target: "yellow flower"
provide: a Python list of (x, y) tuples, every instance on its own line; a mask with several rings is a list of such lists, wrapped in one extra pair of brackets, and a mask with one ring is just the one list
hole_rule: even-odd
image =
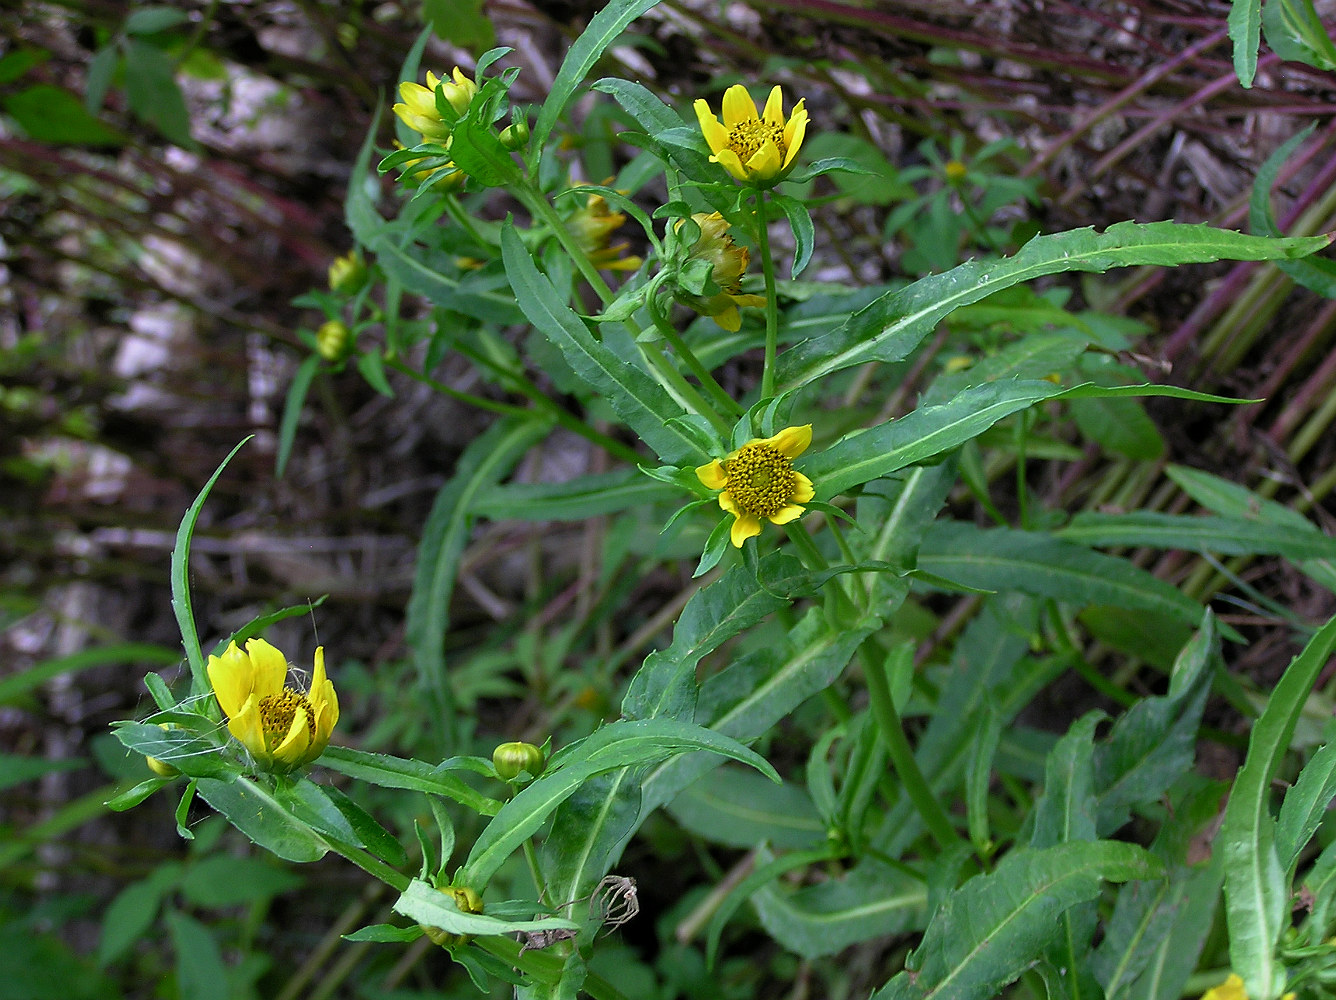
[(242, 744), (261, 768), (282, 773), (313, 761), (324, 751), (340, 714), (333, 684), (326, 678), (323, 647), (316, 648), (310, 687), (305, 693), (285, 685), (289, 665), (281, 652), (263, 639), (249, 639), (244, 653), (233, 641), (221, 657), (210, 655), (206, 670), (219, 704), (228, 720), (228, 731)]
[(730, 533), (732, 545), (740, 548), (745, 540), (760, 533), (763, 518), (779, 526), (798, 519), (806, 511), (802, 505), (814, 497), (812, 481), (792, 468), (792, 461), (810, 445), (812, 434), (811, 424), (787, 427), (768, 439), (752, 439), (722, 460), (715, 460), (696, 469), (696, 475), (707, 488), (721, 490), (719, 501), (721, 508), (735, 517)]
[[(1248, 995), (1242, 979), (1238, 974), (1231, 973), (1223, 983), (1206, 991), (1200, 1000), (1248, 1000)], [(1282, 995), (1281, 1000), (1294, 1000), (1296, 993), (1288, 992)]]
[(749, 264), (749, 252), (747, 248), (737, 246), (728, 234), (728, 223), (720, 213), (694, 213), (692, 217), (702, 232), (690, 251), (691, 257), (709, 261), (712, 266), (711, 278), (721, 289), (719, 293), (706, 297), (693, 295), (681, 288), (674, 294), (678, 301), (704, 315), (711, 316), (722, 328), (735, 333), (742, 324), (738, 306), (763, 307), (766, 301), (763, 295), (740, 294), (741, 280)]
[(623, 225), (628, 217), (623, 213), (612, 210), (605, 198), (598, 194), (590, 194), (585, 204), (565, 221), (576, 242), (596, 267), (609, 270), (633, 271), (640, 267), (643, 261), (639, 256), (621, 256), (630, 244), (626, 242), (610, 245), (610, 234)]
[(457, 115), (464, 115), (478, 88), (476, 83), (455, 66), (452, 72), (452, 80), (442, 80), (429, 70), (426, 74), (427, 86), (407, 81), (400, 83), (399, 90), (402, 102), (394, 105), (393, 110), (403, 123), (423, 136), (424, 140), (444, 141), (450, 137), (453, 123), (444, 121), (437, 107), (436, 96), (438, 90)]
[(725, 92), (722, 102), (722, 122), (714, 116), (705, 100), (699, 98), (693, 104), (702, 132), (712, 152), (711, 161), (721, 164), (735, 179), (761, 187), (769, 187), (783, 179), (791, 170), (804, 137), (809, 118), (801, 98), (786, 121), (781, 88), (776, 85), (771, 91), (762, 114), (758, 116), (756, 106), (745, 87), (735, 84)]

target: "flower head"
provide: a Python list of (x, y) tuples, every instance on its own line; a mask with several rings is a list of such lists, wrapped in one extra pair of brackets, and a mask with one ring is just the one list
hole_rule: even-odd
[(408, 81), (400, 83), (399, 90), (402, 102), (394, 105), (393, 110), (405, 125), (421, 134), (424, 141), (445, 141), (451, 134), (453, 123), (445, 121), (437, 106), (437, 93), (441, 95), (457, 115), (463, 115), (477, 91), (476, 83), (455, 66), (449, 79), (442, 80), (429, 70), (425, 75), (427, 86)]
[(812, 481), (792, 468), (792, 461), (810, 445), (813, 428), (809, 425), (787, 427), (770, 438), (751, 440), (722, 460), (715, 460), (696, 469), (696, 475), (707, 488), (721, 490), (718, 500), (721, 508), (735, 517), (730, 533), (732, 545), (740, 548), (745, 540), (760, 533), (762, 518), (779, 526), (798, 519), (806, 509), (801, 505), (813, 499), (814, 493)]
[(289, 665), (281, 652), (262, 639), (249, 639), (244, 652), (232, 641), (221, 657), (210, 655), (206, 670), (219, 704), (228, 720), (228, 729), (263, 769), (284, 773), (315, 760), (324, 750), (340, 714), (333, 684), (326, 677), (322, 646), (316, 649), (310, 686), (305, 693), (285, 685)]
[(722, 121), (715, 117), (704, 99), (694, 101), (694, 107), (702, 132), (712, 152), (710, 160), (720, 164), (737, 180), (760, 187), (771, 187), (791, 171), (806, 131), (808, 116), (802, 98), (795, 106), (790, 117), (785, 119), (781, 87), (775, 86), (771, 91), (763, 112), (758, 115), (756, 106), (745, 87), (735, 84), (725, 92), (722, 102)]
[(642, 258), (634, 255), (622, 256), (629, 246), (627, 242), (610, 244), (611, 233), (623, 225), (627, 218), (625, 213), (614, 211), (603, 196), (591, 193), (583, 207), (579, 209), (565, 221), (577, 243), (596, 267), (609, 270), (634, 271), (643, 263)]
[[(1206, 991), (1200, 1000), (1248, 1000), (1248, 995), (1242, 978), (1236, 973), (1231, 973), (1224, 982)], [(1281, 1000), (1294, 1000), (1295, 992), (1288, 992), (1282, 995)]]
[(740, 306), (764, 307), (766, 301), (763, 295), (740, 294), (741, 281), (750, 261), (748, 248), (736, 245), (728, 232), (728, 223), (720, 213), (694, 213), (692, 218), (700, 228), (700, 235), (690, 250), (690, 257), (708, 261), (712, 267), (711, 278), (721, 291), (713, 296), (696, 296), (680, 288), (675, 294), (677, 300), (704, 315), (710, 316), (723, 328), (731, 332), (737, 331), (741, 326)]
[(330, 264), (328, 270), (328, 286), (333, 291), (350, 294), (358, 290), (366, 278), (367, 270), (359, 251), (355, 248), (346, 254), (336, 258)]
[(318, 329), (315, 336), (317, 352), (325, 360), (336, 363), (345, 359), (351, 354), (354, 347), (354, 338), (347, 325), (340, 320), (327, 320)]

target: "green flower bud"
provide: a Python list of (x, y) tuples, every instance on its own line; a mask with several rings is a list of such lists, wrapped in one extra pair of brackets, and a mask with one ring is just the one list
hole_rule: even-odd
[(533, 744), (521, 742), (508, 742), (498, 746), (493, 752), (493, 762), (498, 774), (503, 780), (514, 781), (523, 771), (535, 777), (542, 773), (546, 762), (542, 750)]
[(331, 290), (344, 293), (353, 293), (360, 288), (367, 275), (367, 270), (358, 251), (354, 249), (348, 253), (333, 260), (328, 269), (328, 283)]
[(348, 327), (341, 320), (329, 320), (320, 326), (316, 333), (317, 351), (321, 357), (330, 362), (339, 362), (351, 355), (354, 344), (354, 338)]
[(520, 119), (504, 129), (500, 134), (499, 140), (503, 147), (511, 152), (523, 149), (527, 146), (530, 138), (530, 129), (526, 120)]

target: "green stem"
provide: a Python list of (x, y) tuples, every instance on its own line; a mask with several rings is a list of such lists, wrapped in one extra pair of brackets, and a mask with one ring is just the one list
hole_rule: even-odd
[(666, 356), (660, 347), (653, 343), (639, 343), (640, 349), (655, 370), (665, 388), (689, 412), (694, 412), (704, 416), (726, 441), (730, 435), (732, 427), (714, 408), (695, 387), (691, 385)]
[(723, 412), (735, 418), (741, 415), (742, 409), (732, 397), (720, 386), (711, 373), (696, 356), (677, 330), (664, 315), (656, 298), (652, 295), (647, 306), (656, 328), (699, 381), (701, 385)]
[(945, 851), (961, 839), (950, 818), (940, 804), (919, 767), (904, 731), (903, 723), (895, 707), (888, 680), (882, 663), (877, 662), (873, 647), (865, 643), (860, 648), (869, 695), (871, 712), (886, 743), (891, 760), (904, 789), (939, 846)]
[[(513, 967), (548, 985), (555, 985), (560, 977), (565, 958), (542, 950), (531, 949), (521, 952), (521, 944), (507, 937), (499, 936), (490, 936), (475, 939), (474, 944)], [(588, 971), (581, 989), (596, 1000), (627, 1000), (622, 993), (596, 973)]]
[[(395, 358), (386, 360), (386, 365), (444, 395), (487, 411), (503, 415), (528, 417), (547, 416), (559, 425), (588, 440), (621, 460), (634, 464), (642, 462), (643, 458), (630, 447), (599, 432), (548, 398), (534, 385), (532, 394), (525, 392), (516, 382), (516, 390), (529, 397), (538, 409), (531, 409), (498, 402), (457, 390), (422, 373)], [(513, 377), (515, 373), (507, 373)]]
[(526, 838), (523, 843), (523, 852), (530, 871), (531, 876), (534, 882), (538, 900), (545, 903), (547, 897), (546, 884), (539, 866), (536, 853), (531, 838)]
[(775, 390), (775, 362), (777, 349), (778, 317), (774, 263), (769, 240), (766, 193), (758, 190), (756, 198), (756, 216), (758, 245), (760, 250), (764, 282), (766, 328), (765, 333), (765, 349), (761, 391), (761, 399), (773, 398)]
[(411, 881), (410, 877), (389, 866), (362, 849), (346, 844), (327, 836), (322, 836), (323, 841), (334, 851), (353, 863), (374, 877), (400, 892), (406, 891)]
[[(529, 210), (534, 219), (548, 227), (571, 258), (578, 271), (606, 306), (615, 298), (615, 294), (539, 189), (529, 183), (517, 185), (512, 189)], [(637, 342), (642, 353), (654, 368), (664, 386), (688, 412), (696, 412), (706, 417), (717, 430), (726, 437), (731, 431), (731, 427), (667, 359), (657, 345)], [(628, 321), (625, 326), (635, 339), (640, 332)]]
[(531, 181), (513, 186), (512, 192), (525, 204), (534, 220), (542, 223), (551, 231), (566, 252), (581, 275), (606, 306), (614, 299), (615, 294), (571, 233), (569, 229), (541, 191)]
[[(938, 801), (917, 763), (891, 696), (889, 683), (882, 666), (873, 655), (873, 648), (865, 642), (860, 648), (873, 716), (885, 740), (892, 763), (904, 789), (934, 838), (944, 851), (961, 840), (950, 818)], [(795, 521), (785, 526), (795, 546), (804, 556), (804, 562), (813, 569), (826, 568), (826, 561), (804, 526)], [(840, 588), (827, 586), (826, 592), (838, 605), (839, 614), (852, 616), (855, 612), (849, 596)]]
[(459, 352), (509, 383), (512, 388), (547, 413), (561, 426), (585, 438), (616, 457), (631, 464), (639, 464), (644, 459), (633, 448), (602, 433), (571, 413), (550, 397), (530, 379), (521, 372), (509, 369), (467, 346), (458, 344)]
[(495, 245), (485, 239), (475, 225), (472, 219), (464, 209), (455, 195), (451, 194), (445, 198), (446, 209), (453, 222), (460, 226), (478, 245), (486, 247)]

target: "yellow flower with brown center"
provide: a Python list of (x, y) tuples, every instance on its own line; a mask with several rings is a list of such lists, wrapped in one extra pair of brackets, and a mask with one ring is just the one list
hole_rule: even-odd
[(768, 439), (752, 439), (722, 460), (715, 460), (696, 469), (696, 475), (707, 488), (721, 490), (718, 500), (721, 508), (735, 517), (730, 533), (731, 544), (740, 548), (745, 540), (760, 533), (762, 518), (779, 526), (794, 521), (806, 511), (802, 505), (814, 498), (812, 481), (792, 468), (792, 461), (810, 446), (812, 434), (811, 424), (787, 427)]
[(763, 111), (760, 115), (745, 86), (735, 84), (725, 92), (722, 102), (722, 121), (714, 116), (705, 100), (696, 99), (694, 108), (704, 137), (712, 153), (710, 160), (720, 164), (737, 180), (760, 187), (771, 187), (791, 172), (809, 120), (801, 98), (787, 119), (784, 114), (781, 87), (775, 86), (771, 91)]
[(302, 691), (286, 685), (288, 663), (280, 651), (262, 639), (249, 639), (244, 652), (232, 641), (221, 656), (210, 655), (206, 671), (231, 733), (262, 769), (284, 773), (313, 761), (324, 751), (340, 714), (333, 684), (326, 677), (322, 646), (315, 649), (314, 668), (308, 690)]
[(722, 328), (735, 333), (741, 326), (740, 306), (763, 307), (766, 301), (763, 295), (740, 294), (741, 282), (749, 264), (749, 250), (745, 247), (737, 246), (728, 233), (728, 223), (720, 213), (693, 213), (692, 218), (701, 229), (700, 236), (690, 249), (690, 257), (707, 260), (712, 266), (711, 278), (721, 291), (713, 296), (697, 296), (679, 288), (675, 294), (677, 300), (704, 315), (711, 316)]
[(453, 123), (443, 119), (436, 103), (436, 97), (438, 90), (457, 115), (463, 115), (477, 91), (477, 84), (456, 67), (452, 70), (451, 79), (441, 79), (429, 70), (425, 75), (427, 86), (408, 81), (400, 83), (399, 90), (402, 102), (393, 105), (393, 111), (406, 126), (422, 135), (424, 141), (431, 140), (442, 142), (449, 138)]
[(634, 271), (643, 263), (641, 256), (622, 256), (630, 244), (625, 241), (614, 245), (610, 243), (611, 233), (627, 222), (625, 213), (614, 211), (604, 197), (598, 194), (589, 194), (585, 205), (570, 216), (566, 221), (567, 226), (579, 247), (596, 267), (607, 270)]

